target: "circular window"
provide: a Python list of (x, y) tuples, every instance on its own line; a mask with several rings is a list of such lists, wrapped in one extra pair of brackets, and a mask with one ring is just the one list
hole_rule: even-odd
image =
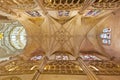
[(10, 36), (10, 41), (13, 47), (17, 49), (24, 49), (24, 48), (26, 44), (26, 39), (27, 41), (26, 37), (26, 33), (25, 30), (22, 26), (18, 26), (16, 27), (11, 31)]

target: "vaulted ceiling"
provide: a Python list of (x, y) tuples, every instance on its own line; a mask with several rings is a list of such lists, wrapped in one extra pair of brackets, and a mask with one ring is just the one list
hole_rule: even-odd
[[(120, 35), (119, 31), (120, 11), (120, 1), (118, 0), (0, 0), (0, 15), (1, 21), (18, 21), (24, 28), (26, 32), (26, 36), (27, 42), (25, 47), (22, 51), (18, 52), (22, 54), (18, 55), (24, 59), (28, 59), (32, 56), (31, 55), (38, 52), (38, 54), (43, 54), (49, 57), (54, 53), (58, 51), (65, 53), (68, 53), (76, 58), (81, 54), (79, 53), (93, 54), (93, 53), (97, 56), (102, 57), (100, 58), (104, 57), (108, 59), (115, 58), (118, 62), (120, 56), (120, 52), (119, 47), (120, 49), (120, 44), (119, 39), (120, 39), (119, 35)], [(101, 37), (101, 35), (108, 35), (108, 37)], [(105, 32), (104, 29), (112, 30), (110, 31)], [(1, 49), (0, 51), (4, 51), (4, 49)], [(1, 53), (5, 54), (7, 53), (3, 52)], [(19, 36), (18, 39), (19, 41)]]

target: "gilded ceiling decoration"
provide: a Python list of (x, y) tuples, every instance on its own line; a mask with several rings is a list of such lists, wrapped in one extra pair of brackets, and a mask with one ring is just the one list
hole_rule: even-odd
[(120, 1), (118, 0), (96, 0), (92, 6), (95, 8), (107, 9), (111, 9), (118, 8), (120, 7)]
[[(44, 74), (72, 74), (76, 75), (74, 74), (84, 75), (86, 74), (83, 70), (82, 68), (77, 61), (71, 60), (60, 60), (59, 59), (52, 61), (48, 61), (46, 65), (43, 69), (41, 73)], [(35, 71), (39, 69), (39, 63), (40, 65), (41, 61), (34, 62), (33, 60), (31, 61), (20, 61), (16, 60), (18, 61), (13, 61), (5, 65), (0, 67), (0, 76), (7, 75), (11, 75), (20, 74), (18, 75), (25, 74), (31, 74), (35, 73)], [(110, 61), (106, 61), (94, 60), (95, 61), (91, 60), (89, 61), (87, 60), (84, 62), (87, 63), (89, 67), (95, 74), (100, 75), (120, 75), (120, 65), (118, 65)]]
[(79, 9), (83, 7), (83, 6), (92, 5), (94, 9), (95, 8), (109, 9), (118, 8), (120, 3), (119, 0), (45, 0), (43, 3), (45, 4), (43, 5), (49, 9), (50, 9), (50, 8), (59, 10), (72, 9)]
[(57, 10), (63, 9), (67, 9), (80, 8), (84, 2), (84, 0), (45, 0), (44, 2), (44, 6), (46, 6), (48, 8), (59, 9)]
[(13, 77), (8, 77), (1, 79), (4, 80), (22, 80), (22, 79), (16, 76), (11, 76)]

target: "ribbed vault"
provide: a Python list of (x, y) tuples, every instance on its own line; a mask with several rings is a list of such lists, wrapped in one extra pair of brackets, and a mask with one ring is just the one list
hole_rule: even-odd
[[(12, 47), (19, 49), (21, 48), (22, 49), (19, 55), (13, 56), (9, 58), (11, 60), (1, 62), (2, 68), (1, 68), (4, 73), (9, 72), (8, 74), (14, 74), (14, 70), (15, 71), (22, 74), (22, 73), (33, 74), (33, 76), (32, 80), (38, 80), (41, 73), (46, 73), (47, 70), (49, 74), (49, 71), (57, 73), (59, 72), (61, 73), (65, 73), (65, 69), (67, 70), (66, 74), (71, 73), (69, 74), (86, 74), (89, 79), (90, 80), (96, 80), (100, 79), (95, 75), (97, 74), (101, 74), (98, 72), (102, 71), (103, 73), (104, 69), (110, 70), (114, 68), (116, 68), (118, 71), (112, 73), (117, 74), (119, 73), (119, 65), (115, 64), (114, 60), (115, 61), (118, 62), (120, 61), (119, 56), (120, 56), (119, 51), (120, 46), (119, 45), (119, 38), (118, 36), (120, 35), (119, 31), (120, 11), (120, 4), (119, 0), (9, 0), (11, 1), (5, 0), (0, 0), (0, 15), (5, 16), (3, 18), (16, 21), (20, 23), (24, 28), (25, 30), (21, 29), (18, 32), (13, 26), (7, 27), (9, 28), (11, 27), (13, 31), (9, 30), (5, 33), (10, 33), (15, 35), (15, 34), (14, 30), (20, 34), (21, 31), (25, 32), (26, 30), (26, 35), (23, 35), (27, 38), (26, 47), (25, 44), (22, 48), (17, 46), (22, 46), (24, 42), (20, 40), (19, 40), (21, 44), (14, 43), (21, 37), (17, 35), (17, 39), (12, 41)], [(3, 36), (3, 32), (0, 32), (0, 40), (4, 39)], [(107, 64), (108, 62), (110, 66), (112, 65), (111, 69), (107, 69)], [(0, 52), (5, 53), (7, 53), (1, 48), (0, 47)], [(22, 69), (24, 66), (24, 69), (27, 65), (27, 70)], [(104, 60), (109, 60), (107, 61), (104, 65)], [(95, 61), (95, 63), (94, 64), (90, 63), (91, 60), (91, 62)], [(79, 71), (77, 73), (74, 69), (76, 69)], [(67, 69), (69, 66), (71, 70)], [(21, 69), (24, 72), (20, 72)], [(3, 28), (1, 27), (0, 27), (1, 30)], [(28, 65), (25, 64), (28, 63)], [(100, 66), (103, 65), (102, 67)], [(25, 72), (28, 71), (30, 72)]]

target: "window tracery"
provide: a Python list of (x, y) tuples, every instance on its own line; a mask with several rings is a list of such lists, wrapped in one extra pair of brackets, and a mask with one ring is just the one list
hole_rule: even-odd
[(94, 55), (88, 54), (84, 54), (86, 55), (80, 55), (80, 57), (84, 60), (101, 60), (101, 59)]
[(40, 17), (41, 16), (40, 12), (35, 10), (36, 11), (26, 11), (26, 13), (33, 17)]
[(93, 9), (91, 10), (87, 10), (87, 11), (84, 15), (87, 17), (97, 16), (97, 15), (101, 14), (104, 10), (97, 9)]
[(42, 59), (42, 56), (40, 55), (35, 55), (37, 56), (33, 56), (30, 60), (37, 61)]
[(58, 16), (62, 17), (63, 15), (63, 17), (68, 16), (69, 16), (70, 12), (71, 11), (66, 10), (68, 11), (59, 10), (61, 11), (58, 11)]
[(1, 39), (0, 42), (0, 49), (2, 49), (2, 52), (0, 54), (0, 61), (5, 60), (9, 60), (9, 57), (14, 56), (20, 53), (20, 51), (24, 49), (26, 45), (27, 41), (26, 34), (26, 32), (24, 28), (18, 21), (13, 21), (7, 20), (5, 21), (1, 21), (0, 26), (1, 27), (0, 30)]
[(69, 56), (67, 54), (63, 53), (56, 53), (55, 56), (55, 60), (69, 60)]
[[(26, 39), (27, 41), (26, 36), (25, 29), (22, 27), (15, 27), (11, 33), (10, 36), (10, 40), (12, 45), (17, 49), (23, 49), (24, 48), (26, 44)], [(18, 40), (18, 38), (19, 38), (19, 39)]]
[(104, 28), (101, 34), (100, 35), (101, 40), (102, 38), (102, 43), (105, 45), (111, 45), (111, 28)]

